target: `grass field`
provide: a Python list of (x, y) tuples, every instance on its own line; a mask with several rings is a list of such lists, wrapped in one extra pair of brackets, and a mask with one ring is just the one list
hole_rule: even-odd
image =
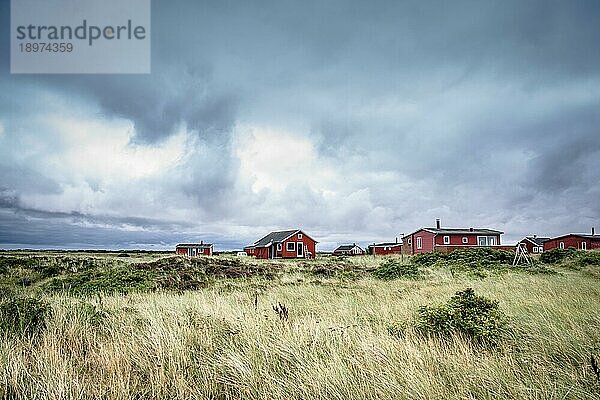
[[(504, 264), (482, 263), (464, 266), (444, 261), (418, 267), (418, 274), (392, 279), (376, 272), (382, 265), (411, 266), (412, 260), (360, 257), (346, 260), (324, 258), (308, 261), (262, 261), (220, 256), (195, 262), (186, 258), (147, 254), (102, 254), (6, 253), (0, 254), (0, 287), (6, 304), (22, 295), (40, 299), (52, 308), (43, 326), (27, 335), (5, 328), (0, 334), (0, 393), (3, 398), (51, 399), (75, 398), (132, 399), (198, 398), (203, 399), (493, 399), (510, 398), (541, 399), (597, 399), (600, 395), (600, 382), (591, 365), (591, 358), (600, 356), (600, 282), (596, 258), (577, 258), (531, 269), (511, 268)], [(414, 325), (419, 306), (445, 304), (455, 293), (469, 287), (477, 294), (496, 301), (508, 320), (497, 343), (480, 343), (459, 332), (449, 336), (425, 334)]]

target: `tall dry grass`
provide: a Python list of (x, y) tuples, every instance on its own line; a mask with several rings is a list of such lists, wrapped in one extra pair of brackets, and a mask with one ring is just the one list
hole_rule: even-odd
[[(3, 336), (0, 345), (0, 389), (4, 398), (51, 399), (164, 399), (168, 398), (229, 399), (488, 399), (511, 398), (546, 399), (598, 399), (600, 386), (589, 366), (590, 355), (600, 353), (600, 286), (597, 279), (567, 270), (559, 275), (534, 275), (510, 273), (479, 280), (437, 271), (426, 280), (400, 280), (385, 282), (365, 278), (356, 281), (320, 280), (294, 275), (273, 283), (259, 280), (225, 281), (211, 288), (180, 294), (156, 293), (85, 299), (60, 296), (49, 297), (55, 311), (45, 334), (34, 340)], [(467, 339), (458, 337), (446, 341), (420, 336), (409, 327), (402, 335), (390, 335), (389, 326), (411, 319), (419, 305), (445, 302), (454, 292), (472, 286), (477, 293), (498, 300), (503, 311), (511, 318), (511, 332), (496, 349), (472, 346)], [(289, 308), (289, 319), (281, 320), (271, 307), (280, 301)]]

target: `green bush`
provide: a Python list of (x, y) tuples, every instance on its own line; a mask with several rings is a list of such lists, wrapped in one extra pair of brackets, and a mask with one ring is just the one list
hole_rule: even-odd
[(502, 266), (511, 264), (514, 254), (510, 251), (482, 247), (478, 248), (472, 248), (455, 250), (448, 253), (436, 252), (432, 252), (419, 254), (412, 257), (411, 262), (422, 267), (434, 267), (438, 266), (447, 267), (457, 270), (488, 269), (495, 269)]
[(379, 279), (388, 280), (406, 277), (409, 278), (417, 278), (421, 276), (421, 273), (417, 265), (411, 263), (405, 264), (395, 260), (385, 260), (379, 267), (373, 271), (373, 275)]
[(574, 249), (564, 249), (556, 248), (543, 252), (540, 256), (540, 261), (547, 264), (557, 264), (562, 262), (569, 258), (575, 257), (577, 251)]
[(132, 268), (133, 267), (116, 267), (105, 269), (91, 270), (70, 274), (57, 278), (53, 278), (46, 282), (44, 286), (45, 290), (56, 292), (65, 291), (75, 294), (89, 295), (99, 293), (126, 293), (138, 291), (147, 291), (155, 288), (156, 284), (153, 280), (153, 274), (149, 271)]
[(34, 298), (13, 298), (3, 301), (0, 305), (0, 331), (10, 334), (22, 336), (33, 336), (42, 332), (46, 327), (46, 321), (52, 314), (52, 308), (47, 302)]
[(600, 266), (600, 251), (578, 251), (577, 256), (575, 262), (579, 267), (594, 266)]
[(506, 327), (507, 319), (504, 314), (500, 311), (498, 302), (475, 294), (473, 288), (468, 288), (455, 294), (448, 303), (437, 306), (423, 306), (418, 309), (415, 325), (417, 331), (427, 334), (439, 336), (449, 336), (456, 333), (464, 335), (479, 343), (496, 343), (502, 335)]

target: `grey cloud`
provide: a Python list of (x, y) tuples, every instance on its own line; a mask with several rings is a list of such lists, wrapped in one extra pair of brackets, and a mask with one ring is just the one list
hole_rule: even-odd
[[(116, 215), (123, 212), (130, 196), (140, 192), (172, 209), (195, 204), (198, 221), (255, 229), (301, 225), (337, 239), (336, 232), (355, 232), (359, 237), (384, 238), (428, 224), (438, 215), (450, 224), (498, 227), (515, 237), (523, 233), (555, 233), (587, 226), (600, 218), (598, 168), (598, 137), (600, 94), (600, 4), (596, 1), (539, 1), (371, 2), (323, 1), (247, 3), (238, 1), (153, 3), (152, 74), (148, 76), (8, 76), (5, 61), (0, 67), (0, 87), (11, 95), (0, 96), (0, 118), (11, 118), (11, 133), (27, 118), (53, 106), (35, 100), (29, 109), (24, 101), (39, 93), (51, 93), (107, 116), (125, 117), (134, 123), (137, 143), (158, 144), (182, 126), (197, 134), (190, 158), (160, 180), (138, 183), (124, 194), (111, 193)], [(251, 182), (242, 182), (232, 140), (235, 125), (244, 123), (279, 127), (315, 141), (319, 159), (334, 167), (342, 179), (334, 185), (341, 202), (331, 204), (315, 186), (289, 188), (283, 193), (251, 191)], [(60, 192), (60, 179), (33, 162), (28, 166), (3, 162), (0, 184), (13, 191)], [(99, 211), (87, 215), (37, 215), (38, 220), (66, 220), (67, 231), (74, 219), (117, 226), (128, 224), (162, 232), (168, 238), (176, 227), (158, 215), (155, 220), (126, 215), (106, 219)], [(0, 204), (10, 210), (16, 199), (7, 193)], [(109, 230), (85, 240), (109, 241)], [(8, 50), (7, 34), (0, 37), (0, 50)], [(32, 231), (22, 237), (44, 241)], [(160, 240), (160, 234), (144, 234), (148, 240)], [(99, 182), (87, 182), (95, 190), (102, 190)], [(8, 11), (8, 2), (1, 2), (1, 11)], [(32, 210), (17, 216), (33, 218)], [(152, 207), (141, 205), (140, 216)], [(60, 153), (60, 145), (45, 144)], [(564, 205), (578, 204), (577, 210)]]

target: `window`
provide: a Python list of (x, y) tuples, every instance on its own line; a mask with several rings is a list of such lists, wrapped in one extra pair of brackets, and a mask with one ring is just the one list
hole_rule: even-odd
[(583, 250), (587, 250), (587, 243), (585, 242), (581, 242), (581, 249)]
[(282, 249), (282, 243), (278, 243), (277, 246), (277, 251), (281, 251)]
[(443, 238), (443, 242), (445, 245), (450, 244), (450, 236), (444, 236)]
[(539, 253), (543, 253), (543, 248), (541, 245), (539, 248), (538, 246), (538, 251)]
[(409, 244), (407, 245), (412, 245), (412, 239), (413, 238), (409, 237), (407, 243)]
[(462, 243), (464, 244), (468, 244), (468, 237), (462, 237)]
[(534, 253), (538, 253), (538, 248), (536, 245), (534, 248), (533, 246), (533, 251)]
[(492, 246), (496, 245), (496, 237), (494, 236), (478, 236), (478, 245), (481, 246)]
[(302, 233), (298, 233), (298, 239), (302, 239), (303, 236)]
[(286, 246), (286, 250), (289, 251), (295, 251), (296, 247), (295, 246), (295, 242), (287, 242)]
[(417, 249), (421, 249), (422, 247), (422, 239), (421, 237), (417, 237), (416, 239), (416, 243)]
[(564, 249), (564, 242), (560, 242), (559, 244), (559, 248), (562, 249)]

